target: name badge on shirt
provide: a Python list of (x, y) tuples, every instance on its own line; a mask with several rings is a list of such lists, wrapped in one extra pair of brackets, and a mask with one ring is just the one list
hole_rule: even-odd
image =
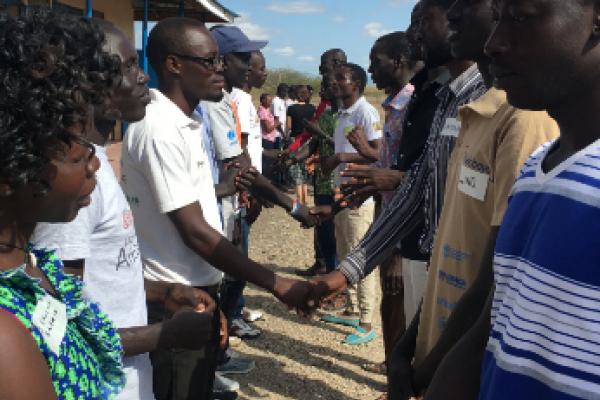
[(461, 127), (461, 122), (456, 118), (447, 118), (445, 122), (444, 126), (441, 132), (441, 136), (458, 137)]
[(41, 332), (49, 348), (54, 354), (58, 355), (60, 350), (60, 346), (65, 335), (67, 323), (67, 314), (66, 305), (48, 294), (38, 301), (32, 316), (32, 322)]
[(481, 201), (484, 201), (486, 195), (487, 187), (489, 180), (489, 174), (477, 171), (463, 164), (461, 167), (458, 183), (458, 189), (465, 194)]

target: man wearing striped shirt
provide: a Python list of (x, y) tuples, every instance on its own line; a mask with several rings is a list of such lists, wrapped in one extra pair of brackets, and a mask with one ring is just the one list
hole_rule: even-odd
[[(481, 75), (471, 61), (452, 58), (447, 40), (447, 31), (440, 34), (441, 43), (431, 40), (432, 32), (421, 33), (424, 38), (426, 68), (438, 68), (440, 60), (454, 72), (456, 78), (449, 84), (441, 85), (433, 94), (437, 105), (433, 113), (419, 151), (411, 155), (415, 161), (410, 165), (400, 169), (405, 171), (405, 176), (396, 190), (392, 199), (373, 224), (367, 234), (346, 258), (340, 264), (337, 271), (322, 278), (333, 291), (346, 284), (359, 281), (372, 272), (379, 264), (387, 259), (399, 244), (403, 255), (403, 268), (407, 270), (407, 264), (416, 264), (418, 258), (429, 259), (429, 254), (418, 256), (418, 241), (423, 231), (423, 216), (424, 198), (430, 173), (430, 166), (438, 168), (436, 161), (428, 158), (440, 153), (427, 151), (429, 147), (442, 147), (437, 144), (443, 140), (443, 148), (449, 153), (441, 159), (447, 160), (457, 133), (453, 126), (446, 126), (446, 121), (450, 118), (456, 118), (458, 107), (479, 97), (485, 90)], [(411, 130), (410, 111), (415, 112), (415, 103), (424, 96), (417, 81), (421, 78), (422, 73), (418, 73), (414, 80), (416, 88), (407, 116), (403, 137), (404, 147), (401, 152), (399, 164), (406, 164), (408, 141), (415, 142), (415, 139), (407, 136), (423, 135), (423, 131)], [(453, 1), (447, 0), (426, 0), (421, 3), (425, 18), (446, 20), (445, 14), (447, 9)], [(405, 308), (408, 321), (412, 320), (420, 302), (426, 279), (422, 277), (417, 294), (410, 300), (405, 295)], [(403, 276), (406, 291), (407, 282), (411, 282), (403, 270)], [(439, 165), (438, 174), (445, 172), (445, 166)], [(421, 261), (421, 268), (425, 274), (425, 261)], [(347, 170), (344, 176), (353, 176), (352, 172)]]
[[(527, 162), (512, 190), (506, 214), (499, 231), (492, 261), (483, 267), (481, 273), (494, 271), (495, 289), (488, 298), (488, 303), (476, 324), (446, 358), (440, 368), (441, 382), (462, 382), (461, 387), (443, 384), (433, 398), (454, 399), (474, 398), (478, 395), (480, 400), (511, 399), (598, 399), (600, 395), (599, 331), (600, 311), (600, 275), (596, 269), (600, 255), (600, 231), (596, 222), (600, 216), (600, 164), (599, 127), (600, 81), (597, 72), (600, 65), (600, 11), (597, 1), (563, 0), (516, 1), (501, 0), (496, 3), (497, 25), (486, 46), (486, 53), (491, 57), (491, 71), (495, 76), (494, 85), (506, 90), (508, 100), (513, 106), (534, 110), (546, 110), (560, 125), (560, 139), (537, 150)], [(476, 377), (481, 364), (473, 363), (472, 368), (465, 368), (465, 360), (482, 351), (487, 341), (479, 389)]]
[[(418, 274), (417, 261), (420, 265), (421, 272), (425, 274), (425, 261), (430, 257), (418, 250), (418, 241), (423, 230), (423, 213), (424, 195), (429, 174), (429, 156), (433, 154), (427, 151), (427, 147), (440, 140), (440, 134), (445, 134), (449, 129), (444, 130), (446, 118), (456, 117), (458, 106), (467, 103), (482, 94), (484, 86), (477, 68), (472, 67), (472, 62), (452, 58), (447, 41), (447, 32), (435, 32), (427, 27), (427, 20), (422, 34), (424, 43), (426, 67), (430, 70), (440, 67), (440, 61), (455, 73), (455, 79), (449, 84), (440, 85), (432, 94), (436, 105), (425, 134), (422, 130), (413, 129), (411, 113), (419, 112), (416, 108), (428, 89), (418, 82), (423, 77), (421, 72), (413, 79), (416, 89), (408, 111), (397, 167), (406, 174), (392, 199), (373, 224), (368, 232), (358, 245), (340, 264), (339, 269), (345, 280), (355, 282), (368, 275), (400, 245), (403, 256), (403, 269), (415, 269), (411, 275)], [(429, 0), (422, 2), (424, 18), (445, 20), (446, 10), (453, 1)], [(419, 287), (414, 289), (415, 295), (410, 299), (405, 298), (405, 303), (414, 303), (404, 305), (409, 323), (417, 310), (425, 283), (424, 275), (422, 279), (414, 279)], [(403, 272), (405, 283), (405, 290), (410, 277)], [(420, 137), (421, 146), (411, 146), (417, 142), (415, 136)], [(448, 78), (438, 78), (436, 82), (447, 82)], [(352, 171), (346, 171), (344, 176), (353, 176)], [(436, 34), (440, 34), (438, 41), (431, 38)], [(442, 75), (448, 74), (447, 69)]]

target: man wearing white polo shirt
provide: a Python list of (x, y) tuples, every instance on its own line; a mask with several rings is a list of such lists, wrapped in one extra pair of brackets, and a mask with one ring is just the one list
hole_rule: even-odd
[[(334, 93), (343, 105), (338, 114), (338, 121), (334, 135), (335, 155), (324, 160), (322, 166), (323, 170), (335, 170), (335, 187), (340, 187), (344, 180), (341, 173), (346, 167), (347, 163), (371, 163), (378, 160), (381, 137), (380, 117), (376, 109), (364, 98), (363, 93), (367, 80), (366, 72), (361, 66), (349, 63), (335, 69), (333, 87)], [(349, 302), (346, 311), (340, 316), (326, 315), (322, 318), (327, 321), (356, 327), (356, 332), (346, 337), (345, 342), (352, 345), (366, 343), (374, 339), (376, 334), (372, 327), (375, 298), (376, 278), (372, 275), (349, 289)], [(344, 258), (365, 234), (373, 221), (374, 213), (374, 200), (369, 198), (362, 203), (341, 211), (335, 217), (335, 233), (337, 244), (337, 255), (340, 260)], [(349, 140), (356, 137), (364, 137), (368, 141), (367, 152), (358, 153)]]
[[(211, 168), (202, 136), (202, 122), (190, 118), (200, 100), (221, 101), (223, 85), (222, 62), (217, 45), (207, 29), (200, 21), (187, 18), (169, 18), (158, 23), (150, 34), (148, 47), (149, 60), (157, 74), (160, 90), (151, 90), (151, 100), (144, 119), (131, 125), (125, 137), (122, 156), (123, 186), (136, 219), (139, 241), (147, 279), (183, 283), (202, 288), (215, 297), (223, 275), (220, 270), (263, 287), (291, 306), (300, 306), (310, 289), (292, 280), (280, 277), (244, 256), (223, 236)], [(219, 326), (223, 326), (224, 319), (214, 321), (213, 339), (205, 348), (198, 351), (156, 351), (151, 354), (154, 371), (154, 390), (157, 400), (185, 399), (204, 400), (211, 399), (218, 344), (225, 345), (224, 337), (219, 341)], [(171, 316), (166, 310), (159, 307), (149, 307), (149, 318), (155, 320), (168, 320)]]

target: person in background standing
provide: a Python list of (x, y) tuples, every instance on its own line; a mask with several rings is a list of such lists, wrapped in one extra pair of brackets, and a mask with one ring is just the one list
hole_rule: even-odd
[(278, 139), (277, 148), (281, 149), (281, 140), (286, 137), (287, 107), (286, 102), (288, 98), (288, 93), (289, 89), (288, 84), (282, 83), (277, 86), (277, 93), (272, 102), (271, 111), (274, 116), (279, 123), (277, 128), (278, 132)]
[[(289, 107), (287, 111), (287, 128), (290, 132), (290, 138), (293, 139), (304, 131), (305, 127), (305, 120), (311, 119), (315, 113), (316, 109), (312, 104), (308, 103), (309, 97), (306, 85), (299, 85), (297, 91), (298, 99), (298, 103)], [(294, 180), (296, 196), (297, 201), (305, 205), (307, 204), (308, 190), (308, 178), (306, 170), (302, 164), (295, 164), (290, 167), (290, 174)]]
[[(258, 109), (258, 114), (261, 126), (262, 136), (262, 144), (264, 150), (278, 150), (278, 136), (280, 125), (279, 121), (274, 116), (271, 111), (272, 108), (273, 96), (264, 92), (260, 97), (260, 105)], [(273, 158), (269, 157), (264, 154), (263, 155), (264, 174), (275, 182), (277, 178), (274, 174), (273, 165)]]

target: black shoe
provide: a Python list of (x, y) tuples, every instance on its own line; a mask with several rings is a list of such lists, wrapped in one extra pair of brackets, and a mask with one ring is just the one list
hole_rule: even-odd
[(306, 277), (313, 277), (319, 275), (323, 275), (327, 273), (326, 267), (318, 261), (317, 260), (310, 268), (306, 269), (300, 269), (296, 270), (296, 274), (299, 276)]

